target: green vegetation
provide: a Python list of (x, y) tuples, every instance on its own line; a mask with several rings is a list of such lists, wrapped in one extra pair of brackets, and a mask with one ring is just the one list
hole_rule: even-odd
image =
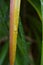
[[(42, 51), (43, 51), (42, 45), (43, 47), (42, 43), (43, 43), (42, 41), (43, 37), (42, 39), (43, 34), (42, 36), (43, 31), (42, 28), (43, 28), (42, 24), (43, 26), (42, 18), (43, 20), (42, 16), (43, 18), (43, 14), (41, 14), (41, 9), (42, 9), (43, 12), (43, 8), (41, 8), (41, 3), (41, 1), (39, 0), (21, 0), (20, 13), (19, 23), (18, 34), (17, 43), (17, 47), (16, 56), (15, 65), (41, 65), (39, 64), (43, 65), (42, 61), (43, 62), (43, 52)], [(9, 25), (10, 27), (9, 21), (10, 23), (9, 18), (10, 5), (10, 1), (8, 0), (0, 0), (0, 53), (1, 51), (0, 56), (0, 65), (10, 65), (9, 62)], [(40, 53), (42, 52), (42, 54)], [(42, 56), (42, 60), (41, 59)]]

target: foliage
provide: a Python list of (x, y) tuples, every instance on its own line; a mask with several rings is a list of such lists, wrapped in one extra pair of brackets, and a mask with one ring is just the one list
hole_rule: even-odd
[(43, 0), (41, 0), (41, 5), (42, 17), (42, 49), (41, 60), (41, 65), (43, 65)]
[[(41, 4), (40, 0), (21, 0), (21, 5), (20, 9), (21, 7), (20, 11), (19, 26), (18, 31), (17, 46), (16, 56), (15, 65), (40, 65), (41, 57), (41, 49), (42, 43), (41, 45), (42, 41), (42, 26), (41, 11)], [(9, 0), (0, 0), (0, 42), (1, 40), (0, 47), (0, 52), (1, 50), (0, 59), (0, 65), (9, 65), (9, 16), (10, 2)], [(6, 37), (7, 39), (8, 40), (5, 39)]]

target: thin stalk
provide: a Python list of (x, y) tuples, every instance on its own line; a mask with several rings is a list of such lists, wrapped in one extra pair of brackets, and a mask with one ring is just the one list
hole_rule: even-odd
[(42, 48), (41, 59), (41, 65), (43, 65), (43, 0), (41, 0), (41, 5), (42, 17)]
[(19, 19), (20, 7), (20, 1), (22, 0), (10, 0), (10, 65), (14, 65), (16, 53), (16, 47), (17, 39), (18, 29)]

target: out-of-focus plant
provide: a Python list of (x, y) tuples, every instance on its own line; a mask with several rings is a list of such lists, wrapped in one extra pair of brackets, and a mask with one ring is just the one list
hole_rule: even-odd
[[(41, 59), (41, 53), (42, 39), (42, 21), (41, 17), (42, 19), (41, 14), (41, 1), (39, 0), (21, 0), (20, 12), (19, 25), (18, 31), (17, 46), (16, 57), (15, 61), (15, 65), (40, 65)], [(10, 5), (10, 1), (8, 0), (0, 0), (0, 52), (1, 50), (0, 59), (0, 65), (10, 65), (9, 62), (9, 26), (10, 28), (9, 19), (10, 21), (9, 17)]]
[(41, 65), (43, 65), (43, 0), (41, 0), (41, 6), (42, 18), (42, 47), (41, 58)]

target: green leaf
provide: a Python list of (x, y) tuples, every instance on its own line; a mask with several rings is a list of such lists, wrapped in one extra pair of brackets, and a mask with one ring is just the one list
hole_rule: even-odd
[(27, 0), (34, 8), (39, 16), (42, 22), (41, 11), (41, 4), (40, 0)]
[[(28, 53), (30, 51), (28, 50), (30, 48), (30, 42), (28, 42), (28, 44), (27, 44), (27, 42), (26, 43), (25, 36), (24, 35), (23, 27), (20, 19), (20, 23), (19, 23), (19, 33), (18, 33), (18, 38), (17, 39), (18, 41), (17, 41), (17, 53), (16, 53), (16, 61), (15, 61), (15, 65), (27, 65), (32, 63), (33, 64), (33, 61), (31, 61), (31, 58), (29, 58), (29, 54)], [(29, 45), (27, 46), (27, 45)], [(28, 47), (28, 49), (27, 48)], [(21, 31), (22, 31), (22, 32)], [(20, 33), (20, 34), (19, 34)], [(21, 60), (20, 60), (21, 59)]]
[(4, 0), (3, 1), (1, 0), (0, 5), (1, 6), (0, 9), (0, 38), (1, 38), (8, 35), (8, 24), (7, 24), (9, 21), (9, 12), (8, 14), (9, 10), (8, 6), (4, 1)]

